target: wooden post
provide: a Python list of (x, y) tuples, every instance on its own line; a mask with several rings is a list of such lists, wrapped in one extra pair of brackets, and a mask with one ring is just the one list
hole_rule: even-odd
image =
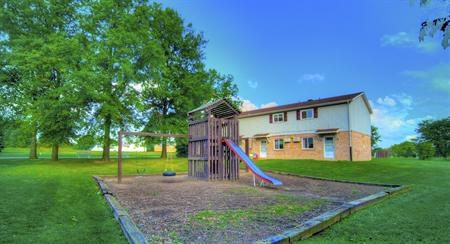
[(122, 131), (119, 131), (118, 134), (118, 183), (120, 184), (122, 181), (122, 139), (123, 135)]

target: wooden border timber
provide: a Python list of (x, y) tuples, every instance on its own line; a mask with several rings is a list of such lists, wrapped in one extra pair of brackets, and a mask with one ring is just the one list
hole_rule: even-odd
[(129, 243), (134, 244), (147, 244), (148, 242), (146, 236), (141, 232), (132, 219), (126, 210), (120, 204), (114, 195), (109, 188), (104, 182), (102, 178), (97, 176), (93, 176), (93, 178), (97, 183), (107, 204), (108, 204), (115, 218), (119, 224), (123, 232)]
[(123, 136), (131, 136), (160, 137), (164, 137), (183, 138), (187, 138), (191, 137), (187, 134), (181, 134), (161, 133), (140, 132), (120, 131), (118, 133), (118, 183), (120, 184), (122, 181), (122, 141)]

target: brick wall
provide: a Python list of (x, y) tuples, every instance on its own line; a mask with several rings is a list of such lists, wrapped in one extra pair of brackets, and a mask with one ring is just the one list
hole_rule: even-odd
[[(261, 140), (267, 140), (267, 155), (266, 159), (305, 159), (328, 160), (350, 160), (349, 143), (349, 132), (342, 132), (342, 131), (334, 135), (325, 135), (334, 137), (335, 155), (334, 159), (326, 159), (324, 156), (324, 145), (325, 137), (313, 133), (311, 134), (296, 134), (281, 136), (272, 136), (268, 138), (249, 138), (249, 153), (252, 154), (256, 153), (260, 158), (260, 148)], [(370, 136), (356, 132), (352, 132), (353, 146), (352, 150), (353, 152), (353, 161), (361, 161), (370, 160), (371, 158)], [(314, 149), (306, 149), (302, 148), (302, 138), (307, 138), (311, 136), (314, 140)], [(284, 149), (275, 149), (275, 139), (284, 139)], [(241, 140), (241, 148), (245, 148), (244, 144), (244, 140)]]
[(367, 135), (357, 132), (353, 131), (352, 133), (353, 145), (353, 160), (356, 161), (366, 161), (371, 160), (372, 156), (371, 155), (371, 139), (369, 135)]

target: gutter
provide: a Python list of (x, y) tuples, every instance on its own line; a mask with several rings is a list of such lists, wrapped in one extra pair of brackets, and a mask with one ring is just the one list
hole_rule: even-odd
[(350, 106), (351, 101), (349, 101), (347, 102), (348, 108), (348, 123), (349, 139), (349, 161), (353, 161), (352, 143), (352, 129), (351, 125)]
[[(284, 105), (278, 106), (282, 108), (275, 107), (266, 109), (261, 109), (253, 110), (241, 113), (238, 117), (239, 119), (242, 118), (252, 117), (270, 114), (282, 112), (294, 111), (296, 110), (307, 109), (317, 107), (324, 107), (345, 104), (351, 101), (352, 100), (342, 100), (340, 101), (331, 102), (325, 103), (317, 104), (302, 106), (284, 107), (282, 106), (287, 106), (289, 105)], [(259, 110), (263, 110), (264, 111), (259, 111)]]

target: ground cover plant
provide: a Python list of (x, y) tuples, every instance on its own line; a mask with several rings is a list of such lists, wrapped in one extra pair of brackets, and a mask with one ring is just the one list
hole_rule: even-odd
[(281, 171), (301, 175), (317, 176), (332, 179), (347, 180), (380, 183), (391, 183), (411, 186), (411, 191), (360, 211), (336, 225), (307, 241), (313, 243), (340, 243), (344, 242), (367, 243), (403, 243), (407, 242), (446, 243), (450, 243), (450, 226), (447, 222), (450, 218), (450, 161), (441, 159), (431, 160), (423, 160), (399, 158), (391, 158), (387, 159), (378, 159), (368, 162), (344, 162), (295, 160), (268, 160), (259, 162), (259, 166), (265, 170)]

